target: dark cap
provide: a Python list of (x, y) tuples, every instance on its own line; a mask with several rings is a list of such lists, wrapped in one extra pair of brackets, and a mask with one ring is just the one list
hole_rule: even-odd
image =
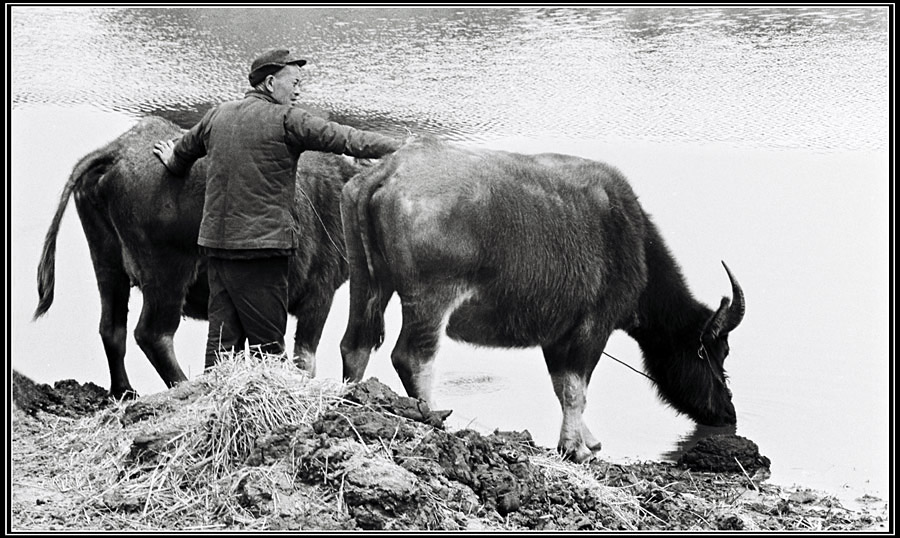
[(286, 49), (273, 49), (262, 54), (253, 61), (248, 78), (251, 86), (255, 86), (265, 79), (265, 77), (278, 71), (287, 65), (293, 64), (301, 67), (307, 63), (305, 59), (301, 59), (291, 55), (290, 51)]

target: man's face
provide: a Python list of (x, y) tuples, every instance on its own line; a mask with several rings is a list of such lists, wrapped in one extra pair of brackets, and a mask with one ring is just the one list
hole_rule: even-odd
[(292, 105), (295, 101), (299, 100), (300, 92), (301, 70), (298, 66), (292, 64), (286, 66), (277, 72), (268, 79), (269, 88), (272, 96), (279, 104)]

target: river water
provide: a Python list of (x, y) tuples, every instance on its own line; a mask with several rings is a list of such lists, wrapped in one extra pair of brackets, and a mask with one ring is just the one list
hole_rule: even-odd
[[(9, 351), (12, 367), (41, 383), (70, 378), (109, 385), (99, 333), (99, 303), (88, 251), (74, 208), (70, 206), (58, 241), (56, 300), (47, 317), (31, 321), (36, 302), (35, 274), (41, 243), (71, 168), (80, 157), (117, 136), (144, 115), (159, 114), (188, 126), (213, 104), (243, 94), (248, 63), (262, 50), (286, 45), (309, 58), (304, 89), (307, 101), (361, 126), (400, 136), (427, 132), (463, 143), (517, 151), (569, 153), (612, 163), (626, 175), (660, 229), (696, 297), (713, 306), (731, 290), (719, 260), (726, 260), (745, 290), (748, 315), (730, 339), (732, 351), (726, 363), (738, 416), (737, 433), (754, 440), (772, 461), (772, 482), (824, 490), (850, 503), (866, 494), (887, 500), (892, 493), (892, 383), (889, 134), (889, 32), (887, 8), (409, 8), (163, 8), (13, 7), (9, 18), (11, 106), (8, 191)], [(530, 431), (540, 445), (555, 446), (561, 415), (539, 350), (486, 350), (444, 341), (437, 359), (436, 397), (441, 407), (453, 409), (451, 426)], [(593, 375), (585, 418), (604, 445), (603, 457), (617, 461), (672, 459), (706, 432), (658, 401), (647, 379), (604, 357)], [(339, 341), (347, 318), (347, 287), (340, 288), (319, 349), (320, 376), (340, 377)], [(206, 323), (185, 319), (175, 340), (182, 366), (192, 378), (202, 371)], [(388, 307), (386, 345), (373, 356), (368, 372), (402, 392), (388, 355), (400, 329), (397, 298)], [(126, 360), (137, 391), (148, 394), (165, 388), (132, 339)], [(606, 351), (639, 369), (640, 349), (623, 333), (615, 333)], [(134, 319), (141, 308), (139, 292), (129, 305)]]

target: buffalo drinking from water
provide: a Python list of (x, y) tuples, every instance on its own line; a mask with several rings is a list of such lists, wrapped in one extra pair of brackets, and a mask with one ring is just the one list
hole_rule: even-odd
[(391, 358), (408, 394), (432, 404), (431, 372), (442, 327), (451, 338), (480, 345), (506, 347), (541, 346), (563, 414), (558, 449), (578, 462), (590, 458), (601, 446), (582, 420), (587, 384), (613, 330), (622, 329), (640, 344), (645, 367), (664, 402), (700, 423), (710, 425), (735, 424), (736, 416), (723, 365), (729, 350), (728, 335), (744, 318), (744, 293), (726, 266), (733, 294), (713, 310), (693, 298), (671, 253), (622, 174), (606, 164), (560, 154), (523, 155), (497, 151), (465, 149), (424, 137), (411, 142), (349, 182), (343, 190), (342, 214), (350, 264), (350, 318), (341, 346), (345, 379), (360, 381), (372, 351), (384, 338), (384, 309), (395, 291), (402, 304), (402, 328)]

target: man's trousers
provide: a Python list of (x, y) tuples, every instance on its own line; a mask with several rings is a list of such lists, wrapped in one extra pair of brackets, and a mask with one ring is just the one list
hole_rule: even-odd
[(283, 354), (285, 350), (285, 335), (287, 326), (288, 284), (290, 256), (280, 256), (246, 259), (229, 259), (210, 256), (208, 260), (208, 276), (210, 293), (208, 302), (209, 328), (205, 362), (206, 369), (215, 364), (219, 352), (226, 351), (243, 352), (245, 343), (249, 343), (251, 353), (258, 351), (271, 354)]

